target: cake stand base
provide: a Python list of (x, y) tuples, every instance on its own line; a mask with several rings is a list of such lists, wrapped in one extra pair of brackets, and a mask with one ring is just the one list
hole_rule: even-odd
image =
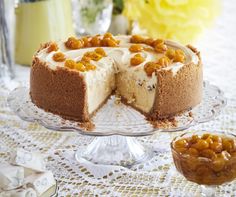
[(87, 147), (84, 151), (80, 149), (76, 151), (75, 156), (77, 161), (81, 161), (81, 159), (84, 159), (95, 164), (112, 165), (116, 165), (123, 166), (129, 168), (137, 164), (142, 163), (148, 160), (153, 156), (153, 152), (149, 149), (141, 144), (133, 137), (129, 137), (114, 135), (115, 136), (98, 137), (93, 140)]

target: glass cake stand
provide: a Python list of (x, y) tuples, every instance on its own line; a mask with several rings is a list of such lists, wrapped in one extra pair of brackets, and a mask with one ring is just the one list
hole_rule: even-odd
[(217, 87), (206, 82), (204, 82), (203, 89), (203, 97), (202, 101), (199, 105), (192, 109), (175, 117), (175, 122), (178, 124), (168, 124), (168, 121), (163, 124), (158, 121), (155, 127), (147, 121), (143, 115), (130, 107), (121, 103), (117, 104), (115, 97), (113, 96), (108, 101), (98, 112), (93, 118), (92, 121), (96, 127), (91, 131), (85, 130), (79, 122), (64, 119), (57, 115), (44, 111), (33, 104), (29, 95), (29, 89), (26, 87), (21, 87), (17, 88), (10, 93), (7, 101), (10, 108), (23, 120), (33, 122), (37, 122), (41, 125), (49, 129), (59, 131), (74, 131), (83, 135), (96, 136), (96, 138), (89, 144), (85, 150), (78, 150), (75, 155), (77, 160), (84, 159), (90, 162), (98, 164), (121, 165), (121, 166), (130, 167), (134, 165), (149, 160), (153, 155), (153, 150), (139, 143), (135, 137), (152, 135), (156, 132), (168, 132), (181, 131), (197, 124), (209, 121), (219, 114), (221, 110), (226, 104), (226, 100), (221, 90)]

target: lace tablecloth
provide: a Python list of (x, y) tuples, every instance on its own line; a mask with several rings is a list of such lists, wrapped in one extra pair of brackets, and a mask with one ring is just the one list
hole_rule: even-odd
[[(6, 162), (9, 158), (11, 150), (17, 147), (21, 147), (32, 151), (36, 150), (45, 153), (49, 156), (48, 167), (54, 174), (59, 186), (59, 196), (195, 196), (199, 196), (200, 187), (196, 184), (186, 181), (181, 175), (176, 172), (171, 156), (169, 144), (174, 135), (178, 135), (182, 132), (172, 133), (157, 133), (153, 136), (137, 138), (140, 142), (153, 147), (155, 154), (154, 158), (148, 162), (130, 169), (116, 166), (95, 165), (82, 161), (78, 163), (74, 158), (74, 151), (87, 145), (94, 137), (82, 136), (72, 133), (66, 133), (51, 131), (44, 128), (35, 123), (30, 123), (22, 121), (10, 111), (6, 104), (6, 99), (9, 91), (2, 87), (0, 91), (0, 162)], [(236, 95), (236, 61), (235, 57), (236, 45), (236, 30), (234, 26), (236, 23), (236, 5), (230, 1), (224, 1), (222, 15), (219, 19), (214, 29), (208, 32), (197, 45), (202, 54), (205, 68), (205, 78), (225, 91), (225, 93), (228, 98), (228, 104), (221, 114), (213, 121), (196, 126), (187, 131), (195, 131), (202, 129), (211, 131), (216, 130), (224, 130), (236, 133), (236, 100), (234, 99)], [(217, 196), (236, 196), (236, 180), (226, 186), (217, 188)], [(17, 73), (20, 80), (27, 83), (29, 72), (28, 68), (17, 67)]]

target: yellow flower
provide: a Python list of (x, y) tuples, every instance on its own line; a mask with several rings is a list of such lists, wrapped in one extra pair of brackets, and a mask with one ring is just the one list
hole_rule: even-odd
[(185, 43), (193, 42), (199, 34), (205, 28), (210, 26), (215, 18), (218, 14), (220, 9), (220, 4), (219, 0), (125, 0), (125, 7), (123, 13), (129, 20), (133, 21), (137, 21), (141, 28), (146, 30), (148, 35), (152, 37), (158, 37), (166, 39), (170, 39)]

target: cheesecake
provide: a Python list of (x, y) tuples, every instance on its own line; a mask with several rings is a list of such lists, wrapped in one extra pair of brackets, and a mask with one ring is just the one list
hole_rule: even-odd
[(102, 35), (89, 36), (79, 38), (71, 37), (63, 41), (44, 43), (34, 55), (31, 69), (30, 80), (30, 95), (33, 103), (40, 108), (61, 116), (66, 119), (82, 122), (90, 121), (93, 116), (106, 102), (113, 94), (121, 98), (123, 103), (132, 107), (136, 110), (145, 115), (148, 120), (156, 120), (173, 117), (178, 114), (194, 107), (201, 102), (203, 81), (202, 66), (200, 54), (195, 48), (189, 45), (185, 46), (172, 41), (160, 39), (154, 39), (137, 35), (124, 35), (114, 36), (109, 33)]

